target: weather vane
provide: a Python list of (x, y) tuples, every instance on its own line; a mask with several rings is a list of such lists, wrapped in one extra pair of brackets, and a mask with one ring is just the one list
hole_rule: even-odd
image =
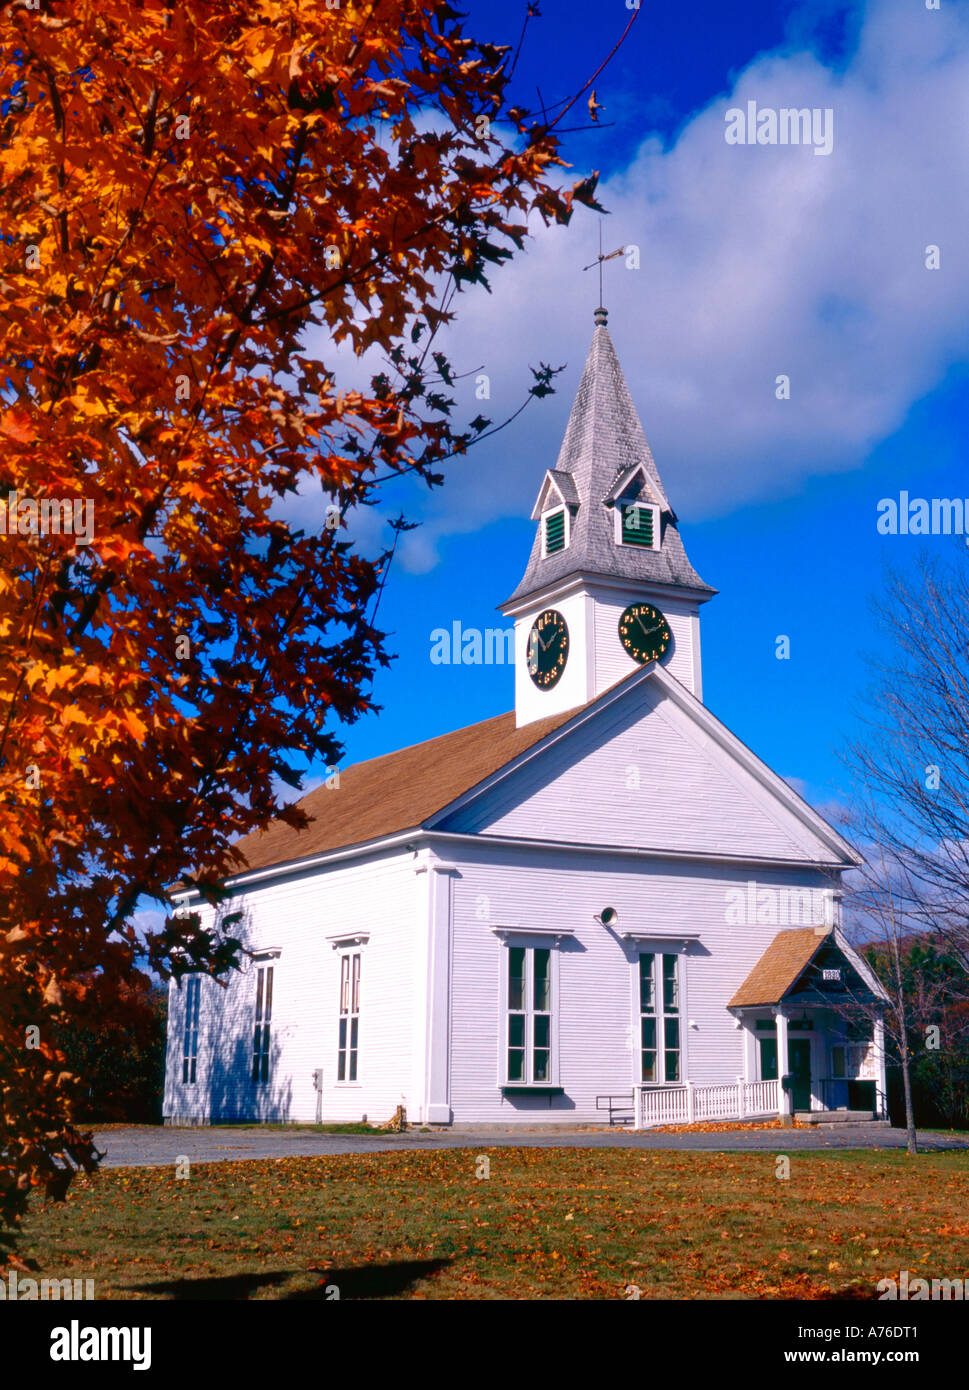
[(603, 308), (603, 297), (602, 268), (603, 262), (624, 254), (625, 248), (621, 246), (614, 251), (605, 255), (602, 252), (602, 221), (600, 217), (599, 228), (599, 254), (595, 261), (584, 267), (584, 271), (592, 268), (597, 265), (599, 270), (599, 307)]

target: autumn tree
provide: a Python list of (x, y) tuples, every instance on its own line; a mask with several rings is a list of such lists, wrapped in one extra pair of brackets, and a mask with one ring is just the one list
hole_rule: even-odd
[[(565, 192), (555, 187), (556, 125), (575, 98), (537, 122), (510, 103), (508, 50), (465, 36), (460, 16), (440, 0), (17, 0), (0, 16), (0, 503), (0, 1167), (0, 1222), (12, 1227), (33, 1184), (60, 1194), (77, 1166), (97, 1167), (91, 1139), (74, 1124), (81, 1084), (57, 1046), (58, 1033), (113, 1005), (138, 972), (226, 971), (239, 944), (184, 917), (144, 934), (132, 918), (138, 900), (193, 872), (211, 898), (233, 863), (231, 842), (279, 815), (299, 824), (300, 812), (276, 804), (276, 779), (298, 784), (299, 767), (339, 757), (334, 727), (368, 709), (367, 680), (388, 655), (369, 614), (388, 556), (367, 558), (351, 544), (344, 521), (384, 480), (408, 472), (434, 484), (442, 462), (497, 427), (487, 419), (459, 420), (454, 370), (434, 340), (454, 315), (455, 291), (480, 284), (523, 243), (531, 218), (567, 222), (574, 200), (593, 202), (594, 176)], [(310, 329), (321, 342), (378, 352), (385, 362), (366, 389), (350, 389), (307, 344)], [(310, 533), (287, 521), (279, 505), (312, 482), (328, 503), (327, 524)], [(536, 367), (533, 393), (548, 391), (551, 369)]]

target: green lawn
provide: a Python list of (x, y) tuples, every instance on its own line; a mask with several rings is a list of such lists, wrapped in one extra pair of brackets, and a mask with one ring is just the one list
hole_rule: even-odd
[(25, 1227), (24, 1254), (37, 1259), (42, 1277), (93, 1277), (98, 1298), (324, 1298), (335, 1284), (342, 1297), (465, 1298), (624, 1298), (637, 1286), (644, 1298), (779, 1298), (874, 1297), (876, 1281), (905, 1269), (929, 1277), (969, 1277), (969, 1153), (815, 1152), (790, 1154), (790, 1179), (778, 1178), (776, 1155), (654, 1151), (505, 1148), (346, 1155), (198, 1165), (187, 1179), (175, 1179), (173, 1168), (113, 1170), (76, 1181), (65, 1204), (35, 1202)]

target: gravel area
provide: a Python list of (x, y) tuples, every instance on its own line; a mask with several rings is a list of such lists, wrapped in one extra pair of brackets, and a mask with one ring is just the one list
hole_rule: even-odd
[[(168, 1166), (184, 1155), (195, 1163), (405, 1150), (515, 1146), (592, 1148), (609, 1147), (711, 1151), (749, 1151), (784, 1152), (818, 1149), (904, 1149), (905, 1130), (863, 1124), (784, 1130), (760, 1130), (679, 1134), (578, 1129), (549, 1130), (493, 1127), (474, 1130), (423, 1132), (416, 1128), (401, 1134), (349, 1135), (316, 1133), (305, 1129), (269, 1130), (256, 1126), (221, 1128), (176, 1128), (144, 1126), (122, 1126), (94, 1132), (100, 1150), (105, 1153), (104, 1167)], [(969, 1149), (969, 1134), (924, 1133), (918, 1137), (924, 1150)]]

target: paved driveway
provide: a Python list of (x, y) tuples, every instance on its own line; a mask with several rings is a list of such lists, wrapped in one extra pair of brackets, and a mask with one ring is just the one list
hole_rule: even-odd
[[(625, 1131), (513, 1129), (509, 1128), (440, 1132), (409, 1131), (402, 1135), (347, 1135), (316, 1133), (309, 1129), (269, 1130), (261, 1127), (185, 1128), (130, 1126), (96, 1132), (97, 1147), (106, 1154), (104, 1167), (168, 1166), (184, 1155), (193, 1163), (425, 1149), (464, 1148), (479, 1150), (497, 1146), (663, 1149), (710, 1151), (749, 1151), (786, 1152), (817, 1149), (896, 1149), (905, 1147), (905, 1131), (872, 1125), (786, 1130), (760, 1130), (688, 1134), (630, 1133)], [(924, 1150), (969, 1149), (969, 1135), (919, 1134), (920, 1145)]]

